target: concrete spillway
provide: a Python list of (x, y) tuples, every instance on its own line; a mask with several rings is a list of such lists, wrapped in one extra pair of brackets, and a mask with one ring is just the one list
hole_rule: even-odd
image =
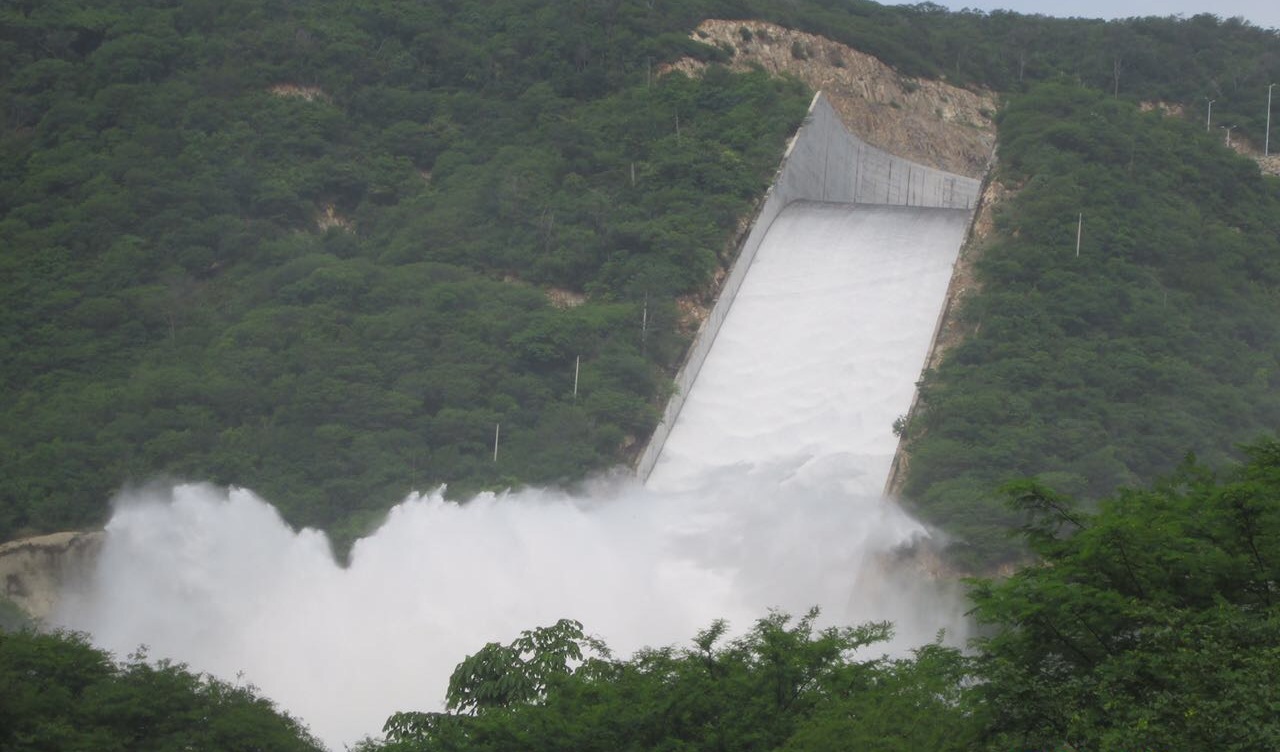
[(965, 210), (801, 203), (791, 203), (771, 225), (648, 481), (656, 489), (683, 490), (714, 477), (716, 467), (766, 464), (839, 478), (851, 494), (877, 497), (884, 485), (897, 443), (891, 425), (911, 404), (916, 380), (929, 348), (957, 252), (967, 230), (968, 214)]
[[(733, 400), (735, 390), (744, 390), (738, 408), (772, 416), (749, 431), (756, 438), (738, 443), (738, 462), (762, 461), (764, 447), (795, 441), (799, 427), (786, 409), (807, 399), (818, 405), (839, 394), (844, 401), (844, 417), (832, 415), (828, 426), (805, 426), (815, 442), (838, 439), (831, 451), (893, 456), (891, 421), (907, 411), (942, 308), (949, 275), (981, 191), (980, 181), (915, 164), (867, 144), (846, 130), (830, 103), (818, 93), (788, 150), (708, 319), (703, 324), (676, 379), (677, 390), (636, 467), (639, 478), (648, 480), (715, 344), (718, 359), (740, 358), (740, 365), (719, 365), (715, 384), (698, 388), (700, 402)], [(663, 484), (697, 466), (696, 452), (707, 452), (706, 461), (720, 464), (731, 459), (727, 434), (716, 434), (717, 419), (700, 405), (698, 417), (681, 420), (682, 431), (692, 431), (702, 438), (680, 439), (665, 462), (685, 468), (662, 469), (657, 482)], [(734, 303), (746, 285), (794, 302), (740, 313)], [(801, 398), (779, 379), (773, 392), (752, 394), (751, 379), (774, 384), (765, 367), (782, 374), (794, 369), (791, 387), (805, 382), (807, 395)], [(882, 489), (890, 466), (867, 462), (858, 469), (861, 490)], [(741, 322), (732, 324), (738, 344), (721, 356), (718, 338), (732, 311)], [(771, 341), (781, 336), (805, 350), (773, 351)], [(805, 207), (819, 201), (825, 208)]]

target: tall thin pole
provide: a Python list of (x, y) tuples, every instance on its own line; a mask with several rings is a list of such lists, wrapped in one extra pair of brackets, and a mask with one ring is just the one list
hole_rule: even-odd
[(1076, 252), (1076, 258), (1079, 258), (1080, 253), (1082, 234), (1082, 213), (1080, 213), (1078, 217)]
[(580, 363), (580, 354), (575, 361), (575, 371), (574, 378), (573, 397), (576, 401), (578, 394)]
[(1276, 84), (1272, 83), (1268, 87), (1267, 111), (1266, 126), (1266, 133), (1264, 141), (1264, 156), (1269, 156), (1269, 134), (1271, 118), (1272, 90)]
[(493, 462), (496, 462), (498, 458), (498, 448), (500, 432), (500, 422), (495, 424), (495, 433), (493, 455)]
[(647, 341), (647, 320), (648, 298), (648, 293), (646, 292), (643, 305), (642, 314), (642, 351), (643, 351), (645, 342)]
[(1206, 132), (1210, 131), (1211, 127), (1211, 122), (1212, 106), (1215, 101), (1210, 99), (1208, 102), (1208, 106), (1206, 122)]

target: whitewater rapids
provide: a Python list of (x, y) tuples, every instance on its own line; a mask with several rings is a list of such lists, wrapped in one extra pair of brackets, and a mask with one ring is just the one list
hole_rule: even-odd
[(451, 668), (489, 641), (509, 641), (524, 629), (574, 617), (622, 656), (640, 647), (684, 643), (718, 617), (742, 630), (773, 607), (799, 614), (817, 604), (828, 624), (890, 619), (897, 627), (891, 653), (930, 641), (945, 628), (952, 643), (964, 638), (958, 596), (898, 561), (894, 551), (928, 536), (924, 528), (880, 495), (896, 443), (890, 425), (908, 409), (967, 222), (963, 211), (796, 204), (783, 211), (770, 230), (647, 486), (622, 477), (597, 481), (574, 493), (541, 489), (482, 495), (461, 505), (444, 501), (439, 492), (412, 496), (391, 511), (379, 531), (355, 544), (348, 567), (337, 566), (323, 533), (291, 530), (269, 504), (247, 491), (192, 484), (120, 495), (95, 573), (63, 599), (57, 623), (91, 632), (96, 643), (123, 656), (145, 643), (152, 658), (169, 657), (229, 680), (253, 682), (335, 749), (377, 732), (392, 711), (439, 709)]

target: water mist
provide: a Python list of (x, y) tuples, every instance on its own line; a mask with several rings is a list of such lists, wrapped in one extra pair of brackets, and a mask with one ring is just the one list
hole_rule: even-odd
[(622, 655), (642, 646), (685, 642), (717, 617), (742, 630), (772, 607), (798, 613), (818, 604), (828, 624), (891, 619), (897, 627), (892, 652), (930, 641), (941, 627), (960, 640), (964, 627), (955, 593), (895, 563), (894, 550), (927, 537), (923, 527), (880, 495), (896, 443), (890, 427), (909, 405), (966, 223), (965, 212), (799, 204), (787, 209), (773, 225), (647, 486), (628, 479), (598, 481), (576, 495), (542, 488), (482, 495), (461, 505), (444, 501), (439, 492), (412, 496), (394, 509), (377, 533), (355, 543), (348, 568), (337, 566), (322, 533), (288, 529), (271, 506), (248, 491), (194, 484), (121, 496), (94, 576), (64, 598), (58, 622), (92, 632), (95, 642), (122, 655), (145, 643), (153, 657), (171, 657), (227, 679), (253, 682), (335, 748), (377, 731), (394, 710), (438, 709), (453, 665), (491, 640), (508, 641), (527, 628), (573, 617)]

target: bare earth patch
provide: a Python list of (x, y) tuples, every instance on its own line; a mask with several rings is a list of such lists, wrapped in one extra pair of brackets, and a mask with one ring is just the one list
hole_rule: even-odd
[[(920, 163), (978, 179), (985, 174), (995, 141), (994, 115), (999, 105), (994, 92), (962, 89), (944, 82), (903, 76), (874, 57), (825, 38), (758, 21), (706, 20), (693, 33), (695, 39), (735, 50), (730, 68), (743, 72), (757, 65), (772, 74), (789, 74), (826, 94), (848, 128), (874, 146)], [(696, 76), (706, 65), (691, 59), (683, 59), (659, 72), (676, 69)]]
[(289, 83), (275, 84), (267, 89), (270, 93), (277, 96), (302, 98), (307, 101), (322, 101), (328, 103), (332, 102), (331, 97), (319, 87)]
[(324, 231), (333, 228), (344, 230), (349, 232), (353, 231), (353, 224), (351, 220), (338, 214), (334, 205), (329, 204), (324, 206), (321, 212), (317, 217), (316, 221), (316, 225), (319, 230)]
[(552, 306), (558, 309), (568, 309), (577, 307), (583, 304), (586, 300), (586, 295), (565, 289), (552, 287), (544, 289), (544, 293)]

